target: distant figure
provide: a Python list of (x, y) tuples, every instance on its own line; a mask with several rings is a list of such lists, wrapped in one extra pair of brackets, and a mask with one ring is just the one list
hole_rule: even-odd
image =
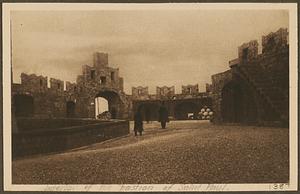
[(148, 124), (150, 120), (150, 110), (147, 108), (145, 112), (145, 119)]
[(137, 136), (138, 131), (141, 137), (142, 136), (143, 126), (143, 121), (141, 112), (140, 107), (135, 114), (134, 117), (134, 128), (135, 136)]
[(161, 124), (162, 129), (165, 129), (166, 127), (166, 122), (169, 122), (168, 113), (168, 111), (164, 104), (164, 103), (163, 101), (159, 109), (159, 121)]

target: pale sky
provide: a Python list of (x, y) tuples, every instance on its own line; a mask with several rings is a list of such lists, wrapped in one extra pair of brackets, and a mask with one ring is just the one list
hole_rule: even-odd
[(20, 72), (31, 73), (56, 78), (66, 81), (75, 82), (76, 78), (81, 72), (82, 65), (87, 64), (92, 65), (92, 52), (108, 52), (110, 66), (120, 68), (120, 74), (124, 79), (124, 89), (127, 94), (131, 94), (131, 86), (148, 86), (150, 93), (154, 94), (157, 86), (175, 86), (176, 93), (181, 93), (181, 85), (194, 84), (199, 84), (200, 91), (205, 91), (205, 83), (211, 83), (211, 75), (224, 71), (228, 69), (228, 61), (237, 57), (237, 47), (243, 43), (256, 39), (261, 43), (261, 36), (276, 31), (281, 27), (288, 28), (288, 12), (281, 10), (248, 10), (143, 10), (139, 11), (129, 10), (125, 11), (115, 10), (101, 11), (16, 11), (12, 13), (13, 43), (13, 74), (15, 83), (20, 83)]

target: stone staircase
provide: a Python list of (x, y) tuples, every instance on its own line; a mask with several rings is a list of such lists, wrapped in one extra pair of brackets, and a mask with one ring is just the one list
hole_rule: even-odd
[(279, 116), (279, 120), (282, 124), (287, 125), (289, 121), (289, 98), (288, 93), (283, 91), (276, 83), (273, 77), (268, 75), (264, 69), (259, 64), (253, 63), (251, 64), (242, 64), (237, 66), (236, 69), (241, 76), (252, 86), (257, 93), (269, 106), (273, 110), (266, 110), (269, 111), (273, 111)]

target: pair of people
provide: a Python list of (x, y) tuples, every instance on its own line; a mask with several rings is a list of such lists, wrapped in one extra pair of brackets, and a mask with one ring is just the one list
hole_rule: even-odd
[[(134, 117), (134, 129), (135, 135), (136, 137), (139, 132), (140, 136), (141, 136), (144, 129), (143, 128), (143, 120), (140, 106), (139, 108), (135, 114)], [(166, 127), (166, 123), (169, 122), (168, 113), (168, 111), (164, 104), (164, 102), (162, 102), (162, 104), (159, 109), (159, 121), (161, 124), (162, 129), (165, 129)]]

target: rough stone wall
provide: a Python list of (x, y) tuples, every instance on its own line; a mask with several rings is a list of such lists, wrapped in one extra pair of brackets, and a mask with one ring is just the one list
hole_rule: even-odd
[(199, 93), (198, 84), (194, 85), (190, 85), (182, 86), (182, 94), (188, 94), (186, 95), (190, 94), (190, 95)]
[(262, 36), (262, 52), (263, 54), (272, 53), (282, 50), (283, 47), (287, 47), (288, 45), (288, 32), (286, 28), (280, 28), (278, 31), (274, 32), (271, 33), (266, 36)]
[(73, 83), (67, 81), (66, 84), (66, 91), (72, 93), (76, 93), (78, 88), (77, 89), (77, 84)]
[[(63, 90), (64, 84), (63, 86), (63, 81), (51, 78), (50, 81), (50, 88), (47, 87), (47, 77), (39, 76), (33, 74), (29, 75), (22, 73), (21, 76), (21, 84), (12, 84), (12, 110), (16, 110), (16, 107), (13, 107), (16, 99), (21, 96), (25, 96), (33, 98), (33, 115), (31, 116), (44, 118), (55, 117), (61, 117), (65, 116), (65, 112), (66, 108), (64, 103), (65, 99), (65, 94)], [(58, 84), (61, 86), (58, 88)]]
[(64, 90), (64, 82), (60, 80), (52, 78), (50, 78), (50, 88), (52, 91), (59, 92), (63, 92)]
[(258, 44), (257, 40), (253, 40), (247, 43), (242, 44), (238, 49), (238, 57), (241, 62), (245, 62), (253, 60), (257, 58), (258, 54)]
[(48, 81), (47, 79), (49, 78), (42, 76), (38, 76), (34, 74), (28, 75), (24, 73), (22, 73), (21, 76), (21, 81), (23, 89), (31, 92), (36, 91), (42, 92), (47, 90), (48, 86), (47, 85)]
[(232, 76), (233, 78), (232, 71), (230, 70), (224, 72), (216, 74), (212, 76), (212, 95), (211, 95), (213, 102), (212, 107), (213, 105), (214, 115), (214, 121), (217, 123), (222, 122), (221, 110), (222, 96), (222, 90), (225, 85), (231, 81), (232, 81)]

